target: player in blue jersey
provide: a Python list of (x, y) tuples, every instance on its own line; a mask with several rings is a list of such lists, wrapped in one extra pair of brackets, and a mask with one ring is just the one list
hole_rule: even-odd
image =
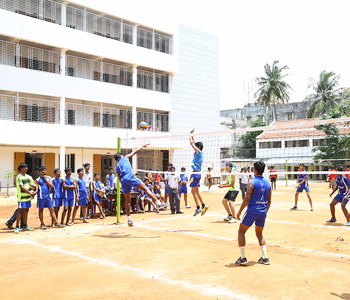
[[(58, 221), (58, 215), (60, 207), (63, 206), (63, 185), (61, 175), (61, 171), (59, 168), (55, 168), (57, 169), (54, 169), (54, 173), (55, 177), (54, 178), (52, 181), (53, 187), (54, 185), (52, 197), (53, 199), (53, 203), (55, 214)], [(61, 224), (64, 226), (62, 223)]]
[(155, 195), (156, 199), (154, 202), (147, 194), (144, 194), (143, 203), (143, 207), (145, 207), (149, 202), (155, 211), (158, 213), (159, 213), (159, 209), (157, 204), (157, 198), (154, 192), (153, 193), (153, 189), (152, 185), (151, 185), (148, 177), (147, 176), (144, 180), (144, 183), (151, 192)]
[(79, 177), (75, 179), (76, 191), (76, 195), (75, 206), (73, 212), (72, 220), (71, 225), (74, 225), (74, 222), (77, 211), (80, 206), (82, 209), (83, 223), (90, 223), (86, 219), (87, 206), (88, 202), (87, 195), (86, 183), (83, 178), (84, 174), (84, 169), (80, 167), (77, 171), (77, 173)]
[[(344, 176), (341, 174), (337, 174), (336, 179), (336, 186), (335, 188), (329, 196), (332, 197), (332, 196), (338, 189), (338, 193), (335, 197), (330, 204), (331, 218), (326, 222), (336, 222), (335, 211), (335, 206), (339, 203), (341, 203), (341, 207), (346, 219), (347, 219), (347, 222), (345, 226), (350, 226), (350, 222), (348, 210), (347, 210), (346, 206), (349, 201), (350, 187), (350, 183), (348, 179)], [(343, 172), (343, 168), (339, 165), (336, 170), (339, 172)]]
[(116, 169), (116, 173), (121, 184), (122, 185), (123, 193), (125, 197), (125, 206), (127, 214), (128, 220), (128, 226), (130, 227), (134, 226), (130, 214), (130, 207), (131, 197), (130, 193), (132, 187), (136, 187), (146, 193), (148, 197), (152, 199), (155, 204), (157, 199), (157, 198), (141, 180), (137, 178), (133, 175), (129, 159), (144, 148), (150, 145), (147, 144), (133, 151), (125, 156), (120, 153), (115, 153), (114, 157), (117, 163)]
[[(72, 209), (74, 205), (74, 196), (77, 195), (76, 188), (76, 184), (75, 180), (71, 177), (72, 172), (71, 168), (66, 168), (65, 171), (66, 176), (62, 181), (64, 193), (63, 191), (63, 202), (64, 208), (61, 219), (61, 224), (66, 224), (64, 225), (70, 226), (73, 224), (69, 223), (70, 218)], [(64, 223), (64, 219), (67, 214), (67, 218), (66, 223)]]
[(181, 183), (179, 193), (180, 201), (181, 199), (181, 195), (184, 194), (185, 208), (192, 208), (190, 207), (192, 206), (188, 205), (187, 198), (187, 193), (188, 193), (187, 189), (188, 177), (185, 173), (187, 168), (183, 167), (181, 169), (180, 179), (181, 177)]
[(248, 207), (242, 219), (238, 232), (238, 243), (240, 250), (240, 257), (236, 262), (236, 264), (244, 265), (248, 263), (245, 253), (245, 242), (246, 244), (245, 235), (246, 231), (255, 223), (255, 230), (263, 256), (257, 262), (267, 265), (271, 264), (267, 256), (266, 245), (266, 241), (263, 235), (263, 231), (267, 213), (270, 207), (272, 193), (271, 186), (267, 179), (262, 176), (265, 169), (265, 163), (262, 161), (258, 161), (254, 163), (254, 173), (255, 177), (251, 180), (248, 181), (248, 188), (245, 197), (237, 214), (237, 219), (240, 220), (240, 216), (245, 207), (248, 206)]
[(102, 184), (102, 183), (100, 180), (100, 175), (97, 171), (94, 175), (94, 181), (92, 182), (93, 190), (93, 195), (96, 205), (97, 205), (100, 212), (100, 219), (104, 219), (105, 218), (105, 214), (103, 212), (101, 204), (102, 202), (102, 195), (106, 194)]
[[(202, 166), (203, 162), (203, 143), (201, 142), (195, 142), (194, 138), (192, 134), (193, 132), (194, 134), (195, 129), (193, 129), (190, 133), (190, 143), (195, 152), (194, 154), (193, 163), (191, 167), (194, 173), (192, 174), (190, 178), (190, 182), (191, 192), (195, 201), (196, 207), (196, 208), (195, 212), (193, 216), (197, 216), (200, 212), (202, 216), (207, 212), (208, 208), (204, 203), (200, 194), (199, 191), (200, 182), (201, 178), (201, 174), (200, 174)], [(199, 203), (200, 203), (202, 207), (200, 207)]]
[[(297, 184), (296, 188), (297, 188), (295, 195), (295, 205), (289, 210), (296, 210), (297, 208), (298, 199), (299, 193), (303, 192), (303, 190), (305, 190), (310, 204), (310, 210), (312, 211), (314, 210), (311, 197), (310, 192), (308, 181), (308, 174), (304, 173), (298, 173), (297, 176)], [(304, 164), (300, 164), (299, 168), (300, 172), (304, 172), (305, 165)]]
[(48, 208), (53, 222), (56, 228), (57, 227), (64, 227), (64, 225), (58, 223), (57, 220), (53, 207), (52, 198), (51, 200), (50, 190), (54, 187), (49, 176), (47, 176), (47, 169), (45, 166), (41, 166), (40, 168), (39, 166), (40, 177), (36, 178), (36, 182), (38, 186), (37, 201), (37, 206), (39, 210), (39, 218), (41, 223), (40, 228), (40, 229), (45, 230), (47, 229), (46, 224), (45, 226), (44, 221), (43, 212), (44, 208)]
[(113, 168), (111, 167), (108, 168), (108, 173), (105, 178), (105, 181), (109, 181), (109, 184), (112, 189), (113, 189), (114, 186), (113, 183), (115, 176), (113, 173)]

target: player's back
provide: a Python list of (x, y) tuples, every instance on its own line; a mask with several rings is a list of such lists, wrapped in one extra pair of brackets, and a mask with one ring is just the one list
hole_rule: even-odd
[(254, 186), (253, 189), (248, 205), (249, 208), (252, 209), (262, 212), (267, 212), (268, 202), (268, 197), (271, 187), (271, 186), (268, 180), (260, 175), (256, 175), (252, 180)]
[(116, 167), (116, 171), (119, 173), (121, 178), (122, 178), (127, 175), (132, 175), (132, 172), (130, 163), (127, 157), (121, 157), (118, 162), (118, 163)]
[(337, 175), (336, 180), (336, 184), (338, 185), (339, 193), (344, 195), (348, 193), (349, 189), (349, 184), (350, 186), (349, 180), (344, 176), (343, 176), (340, 178), (339, 179)]

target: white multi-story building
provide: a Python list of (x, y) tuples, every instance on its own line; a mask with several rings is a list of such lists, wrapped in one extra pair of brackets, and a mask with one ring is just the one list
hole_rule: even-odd
[[(135, 11), (135, 7), (122, 6), (104, 7), (100, 1), (78, 0), (73, 1), (29, 0), (2, 0), (0, 6), (0, 180), (5, 181), (5, 170), (16, 169), (20, 162), (28, 162), (30, 175), (37, 176), (39, 165), (46, 165), (51, 176), (55, 166), (63, 169), (68, 166), (75, 170), (86, 162), (90, 162), (93, 172), (107, 173), (107, 167), (114, 166), (113, 155), (117, 146), (117, 137), (125, 138), (138, 137), (142, 135), (155, 136), (188, 132), (191, 126), (201, 131), (214, 131), (219, 129), (219, 43), (217, 37), (167, 19), (167, 21)], [(138, 124), (143, 121), (147, 122), (149, 127), (146, 133), (138, 131)], [(164, 156), (164, 164), (169, 157)]]

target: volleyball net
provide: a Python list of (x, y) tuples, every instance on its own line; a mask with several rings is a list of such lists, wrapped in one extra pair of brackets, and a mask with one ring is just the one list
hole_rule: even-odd
[[(300, 163), (305, 165), (304, 171), (310, 174), (310, 179), (324, 180), (329, 172), (330, 167), (336, 167), (340, 165), (345, 169), (350, 165), (350, 154), (346, 146), (350, 131), (348, 124), (350, 118), (342, 118), (326, 120), (307, 120), (274, 122), (269, 126), (196, 133), (191, 134), (196, 142), (203, 142), (202, 183), (205, 183), (205, 178), (208, 173), (208, 169), (212, 169), (210, 173), (211, 177), (219, 180), (227, 175), (225, 164), (230, 161), (235, 167), (231, 173), (239, 173), (243, 167), (253, 167), (254, 162), (261, 160), (266, 164), (265, 176), (269, 176), (268, 167), (274, 167), (277, 171), (278, 179), (296, 179)], [(158, 173), (165, 174), (168, 164), (174, 164), (177, 173), (181, 172), (181, 168), (185, 168), (188, 175), (192, 173), (192, 163), (194, 151), (190, 144), (190, 134), (179, 134), (156, 136), (146, 136), (150, 133), (145, 132), (145, 137), (121, 139), (122, 152), (127, 153), (148, 143), (150, 145), (138, 153), (131, 160), (133, 170), (142, 180), (149, 173)], [(326, 125), (333, 124), (338, 133), (327, 137), (324, 130), (316, 129), (317, 125)], [(339, 142), (339, 149), (333, 149), (336, 138)], [(327, 157), (327, 153), (331, 153), (332, 158)], [(346, 170), (340, 174), (350, 174)], [(317, 160), (315, 157), (320, 154)]]

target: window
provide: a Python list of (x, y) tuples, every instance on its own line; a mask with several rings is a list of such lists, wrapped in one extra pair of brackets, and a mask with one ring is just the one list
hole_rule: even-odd
[(66, 154), (65, 157), (65, 168), (70, 168), (72, 169), (72, 173), (75, 173), (75, 154)]
[(73, 110), (68, 110), (67, 113), (67, 124), (70, 125), (75, 125), (75, 111)]
[(292, 112), (288, 112), (287, 115), (287, 120), (293, 120), (293, 113)]
[(276, 141), (272, 142), (260, 142), (259, 145), (259, 149), (264, 149), (277, 148), (281, 148), (281, 143), (282, 145), (281, 141)]
[(286, 148), (299, 147), (308, 147), (309, 145), (309, 140), (296, 140), (292, 141), (285, 141), (285, 146)]
[(245, 118), (247, 118), (247, 122), (250, 126), (251, 122), (252, 117), (250, 116)]
[(327, 141), (324, 139), (313, 139), (313, 145), (314, 147), (319, 146), (323, 145), (321, 144), (326, 144)]
[(74, 68), (72, 67), (67, 67), (67, 76), (71, 76), (74, 77)]

